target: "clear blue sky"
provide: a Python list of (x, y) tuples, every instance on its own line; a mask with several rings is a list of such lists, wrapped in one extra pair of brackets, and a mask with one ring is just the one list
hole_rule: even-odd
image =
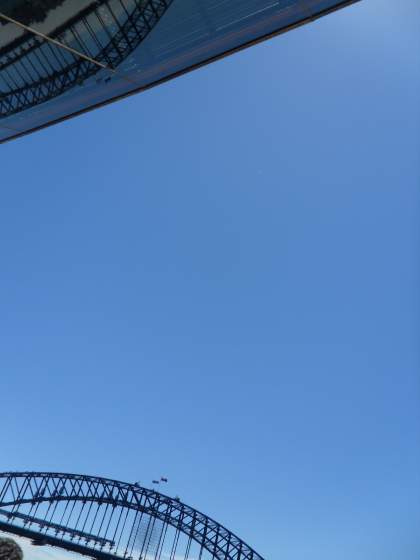
[(160, 474), (170, 478), (169, 491), (214, 517), (239, 534), (269, 560), (419, 560), (420, 545), (420, 5), (417, 0), (364, 0), (359, 4), (140, 95), (1, 147), (0, 266), (1, 470), (53, 470), (98, 474), (145, 484)]

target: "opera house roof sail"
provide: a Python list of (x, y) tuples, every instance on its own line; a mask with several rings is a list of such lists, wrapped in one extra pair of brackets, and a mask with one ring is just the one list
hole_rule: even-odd
[(350, 4), (358, 0), (0, 0), (0, 142), (14, 138), (132, 93), (145, 89), (278, 33), (284, 32)]

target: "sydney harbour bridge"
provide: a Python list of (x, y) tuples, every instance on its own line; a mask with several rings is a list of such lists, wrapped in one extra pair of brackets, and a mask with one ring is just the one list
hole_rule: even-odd
[(48, 545), (100, 560), (263, 560), (261, 556), (246, 543), (223, 526), (203, 513), (183, 503), (178, 497), (172, 498), (152, 489), (145, 488), (136, 483), (132, 484), (104, 478), (73, 474), (34, 472), (0, 472), (0, 532), (30, 539), (33, 544), (42, 546)]

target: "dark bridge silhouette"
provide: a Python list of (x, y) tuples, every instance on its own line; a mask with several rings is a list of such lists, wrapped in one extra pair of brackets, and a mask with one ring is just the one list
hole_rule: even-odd
[(54, 546), (101, 560), (129, 559), (134, 560), (263, 560), (252, 548), (230, 531), (212, 519), (176, 498), (171, 498), (156, 491), (132, 484), (103, 478), (61, 473), (9, 472), (0, 474), (0, 530), (31, 539), (33, 544)]

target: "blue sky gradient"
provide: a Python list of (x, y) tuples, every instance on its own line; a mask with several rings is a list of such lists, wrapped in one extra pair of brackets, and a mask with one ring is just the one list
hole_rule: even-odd
[(150, 91), (1, 147), (0, 266), (1, 470), (48, 470), (89, 473), (148, 484), (155, 476), (166, 475), (170, 479), (168, 490), (238, 533), (269, 560), (418, 560), (420, 552), (420, 357), (419, 352), (420, 312), (420, 5), (417, 1), (365, 0), (348, 9), (233, 56)]

